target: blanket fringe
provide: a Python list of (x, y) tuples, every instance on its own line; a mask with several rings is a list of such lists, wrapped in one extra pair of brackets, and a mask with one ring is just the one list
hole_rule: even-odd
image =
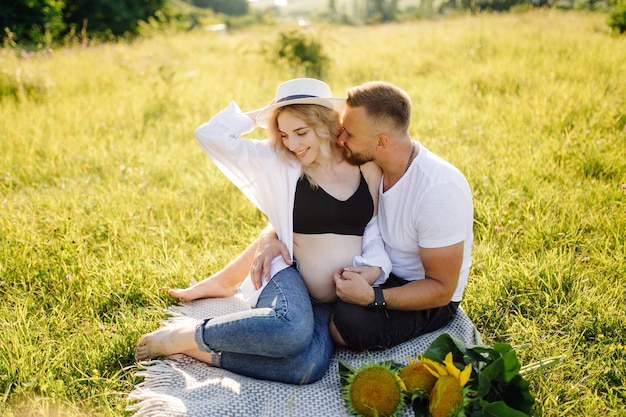
[(167, 360), (156, 360), (145, 365), (149, 366), (144, 370), (136, 371), (136, 376), (144, 378), (145, 379), (136, 386), (139, 388), (146, 388), (152, 390), (163, 388), (167, 389), (171, 384), (173, 369), (171, 366), (171, 361)]
[[(142, 392), (141, 394), (143, 399), (139, 403), (128, 405), (125, 411), (134, 412), (133, 417), (160, 417), (164, 415), (164, 398), (158, 394), (152, 394), (148, 392)], [(173, 416), (177, 415), (184, 416), (187, 414), (184, 408), (179, 413), (175, 413), (168, 409), (167, 416)], [(169, 409), (173, 404), (169, 403), (167, 408)]]
[[(127, 400), (134, 403), (127, 405), (126, 410), (134, 413), (133, 417), (152, 417), (163, 416), (164, 410), (164, 403), (167, 403), (168, 409), (176, 402), (176, 399), (165, 399), (163, 394), (167, 394), (171, 387), (173, 369), (170, 365), (172, 361), (168, 360), (154, 360), (143, 364), (146, 368), (136, 372), (136, 376), (144, 378), (144, 380), (136, 385), (134, 390), (128, 394)], [(182, 405), (181, 416), (186, 415), (185, 407)], [(168, 416), (175, 415), (168, 411)]]

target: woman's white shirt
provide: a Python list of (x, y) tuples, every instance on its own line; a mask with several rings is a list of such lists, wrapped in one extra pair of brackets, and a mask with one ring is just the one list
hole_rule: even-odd
[[(202, 148), (218, 167), (250, 200), (259, 209), (267, 216), (278, 237), (287, 247), (293, 258), (293, 211), (296, 185), (301, 173), (301, 165), (297, 162), (285, 161), (271, 145), (269, 140), (243, 139), (241, 136), (253, 131), (255, 127), (254, 121), (242, 111), (233, 100), (230, 105), (195, 130), (195, 137)], [(382, 271), (376, 285), (385, 281), (391, 270), (391, 263), (384, 249), (376, 218), (373, 218), (368, 224), (364, 233), (362, 243), (362, 253), (354, 257), (353, 266), (380, 266)], [(242, 293), (247, 302), (254, 306), (262, 289), (255, 290), (249, 275), (241, 287)], [(271, 277), (288, 266), (280, 255), (272, 260)]]

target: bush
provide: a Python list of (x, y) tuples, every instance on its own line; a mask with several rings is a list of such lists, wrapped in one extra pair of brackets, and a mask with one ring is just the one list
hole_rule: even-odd
[(303, 69), (306, 77), (323, 78), (323, 74), (326, 73), (329, 61), (328, 57), (323, 52), (323, 48), (321, 42), (297, 30), (287, 32), (280, 32), (276, 47), (270, 48), (274, 53), (277, 61), (285, 63), (296, 71)]

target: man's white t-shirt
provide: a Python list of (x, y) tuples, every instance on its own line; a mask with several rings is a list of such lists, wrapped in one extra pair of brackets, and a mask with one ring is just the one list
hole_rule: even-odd
[(415, 280), (424, 279), (425, 274), (420, 255), (420, 247), (429, 248), (446, 247), (464, 241), (464, 255), (457, 287), (451, 301), (460, 302), (467, 282), (471, 263), (471, 248), (473, 240), (473, 212), (472, 195), (468, 182), (459, 170), (418, 143), (419, 149), (419, 153), (401, 179), (387, 191), (383, 193), (382, 184), (379, 192), (379, 226), (385, 247), (392, 262), (392, 273), (400, 278), (407, 280)]

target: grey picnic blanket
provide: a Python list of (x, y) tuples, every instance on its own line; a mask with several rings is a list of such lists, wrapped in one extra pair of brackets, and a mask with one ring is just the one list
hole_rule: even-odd
[[(184, 355), (173, 355), (163, 360), (154, 360), (145, 364), (136, 374), (143, 379), (128, 396), (130, 403), (128, 410), (136, 417), (153, 417), (158, 416), (179, 417), (234, 417), (267, 416), (278, 417), (349, 416), (348, 409), (342, 396), (338, 371), (338, 360), (356, 366), (373, 361), (393, 360), (408, 364), (408, 358), (424, 351), (436, 337), (443, 333), (447, 333), (469, 344), (480, 343), (480, 337), (469, 317), (460, 309), (455, 319), (441, 330), (418, 337), (388, 350), (359, 353), (337, 347), (329, 370), (320, 381), (306, 385), (292, 385), (256, 379), (238, 375), (225, 370), (213, 367)], [(179, 320), (192, 318), (198, 320), (250, 308), (243, 300), (236, 297), (197, 300), (170, 307), (166, 312), (168, 316), (164, 324)], [(410, 415), (407, 409), (403, 416)]]

